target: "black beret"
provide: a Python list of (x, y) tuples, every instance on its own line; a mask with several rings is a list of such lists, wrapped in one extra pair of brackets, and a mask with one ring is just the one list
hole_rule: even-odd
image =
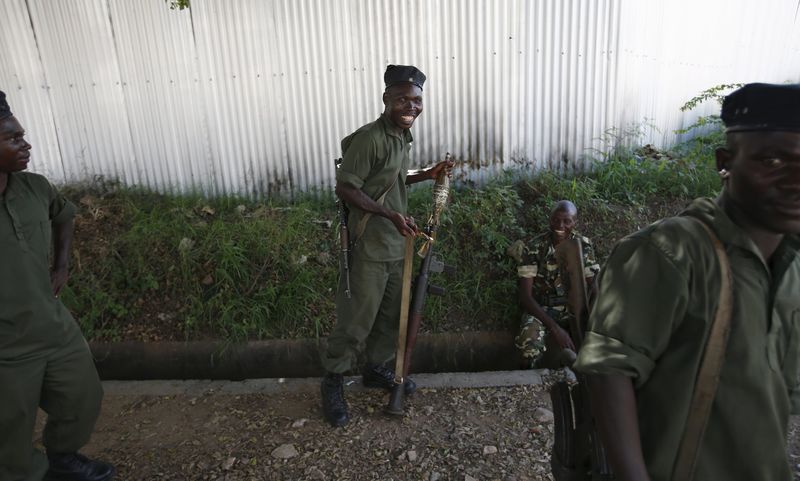
[(800, 131), (800, 84), (778, 84), (752, 83), (746, 85), (726, 96), (722, 104), (721, 117), (726, 127), (726, 132), (755, 131)]
[(384, 81), (386, 88), (396, 85), (406, 83), (410, 83), (415, 85), (422, 89), (426, 78), (424, 74), (414, 66), (396, 65), (388, 65), (384, 75)]
[(10, 109), (10, 107), (6, 100), (6, 94), (0, 90), (0, 120), (13, 116), (13, 114)]

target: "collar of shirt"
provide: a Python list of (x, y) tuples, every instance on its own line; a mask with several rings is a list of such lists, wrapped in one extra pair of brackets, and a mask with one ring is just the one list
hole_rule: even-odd
[(397, 133), (397, 127), (393, 125), (386, 115), (382, 113), (377, 121), (383, 126), (384, 130), (387, 134), (409, 143), (413, 142), (413, 137), (411, 133), (410, 129), (403, 129), (401, 133)]

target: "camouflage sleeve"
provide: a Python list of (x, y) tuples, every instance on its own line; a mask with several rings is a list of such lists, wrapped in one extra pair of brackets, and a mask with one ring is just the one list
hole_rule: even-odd
[(536, 259), (535, 252), (531, 252), (529, 248), (523, 244), (523, 246), (519, 261), (518, 260), (517, 274), (519, 278), (534, 278), (538, 273), (539, 267)]
[(597, 261), (591, 241), (587, 237), (582, 237), (582, 247), (584, 259), (584, 277), (588, 279), (593, 277), (600, 271), (600, 267)]

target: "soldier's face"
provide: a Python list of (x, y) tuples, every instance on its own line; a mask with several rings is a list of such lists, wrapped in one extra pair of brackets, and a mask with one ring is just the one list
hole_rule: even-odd
[(410, 129), (417, 117), (422, 113), (423, 109), (422, 90), (414, 84), (401, 84), (390, 87), (383, 95), (383, 100), (385, 107), (384, 113), (395, 126), (401, 129)]
[(25, 170), (30, 159), (30, 153), (31, 145), (24, 139), (25, 131), (14, 116), (0, 121), (0, 172), (10, 173)]
[(729, 176), (725, 183), (727, 195), (749, 222), (766, 230), (778, 234), (800, 233), (800, 132), (742, 132), (728, 135), (728, 148), (717, 150), (717, 168), (728, 170)]
[(575, 226), (576, 222), (576, 215), (574, 212), (570, 212), (566, 210), (557, 210), (551, 215), (550, 222), (550, 228), (554, 238), (557, 242), (568, 238)]

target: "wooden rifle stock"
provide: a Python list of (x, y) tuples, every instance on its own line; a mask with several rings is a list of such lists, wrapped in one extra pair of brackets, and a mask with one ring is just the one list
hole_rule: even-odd
[[(404, 415), (405, 378), (410, 372), (411, 357), (421, 322), (426, 298), (428, 293), (435, 295), (443, 295), (444, 291), (441, 287), (430, 285), (428, 276), (432, 272), (441, 272), (445, 270), (444, 264), (434, 258), (434, 245), (441, 214), (445, 208), (449, 195), (449, 177), (447, 171), (441, 170), (436, 180), (433, 189), (433, 209), (424, 231), (428, 240), (419, 251), (419, 255), (423, 257), (418, 273), (413, 283), (414, 291), (411, 300), (411, 306), (408, 312), (407, 325), (402, 313), (400, 322), (401, 330), (399, 338), (395, 372), (395, 384), (392, 390), (385, 412), (392, 415), (400, 416)], [(447, 153), (446, 160), (450, 159), (451, 154)], [(449, 273), (454, 270), (449, 268)], [(405, 337), (405, 343), (401, 342)]]
[[(404, 414), (404, 401), (405, 395), (404, 380), (410, 371), (411, 357), (421, 323), (423, 311), (429, 288), (440, 289), (429, 285), (429, 276), (433, 255), (433, 246), (430, 246), (420, 265), (419, 271), (413, 282), (414, 290), (408, 315), (408, 321), (405, 334), (405, 345), (401, 352), (400, 346), (398, 346), (398, 360), (401, 360), (396, 367), (396, 374), (395, 385), (392, 389), (386, 411), (389, 414), (401, 416)], [(403, 337), (402, 331), (399, 336)]]
[[(554, 443), (551, 458), (551, 467), (553, 476), (556, 481), (603, 481), (615, 479), (606, 459), (605, 450), (595, 429), (588, 390), (584, 376), (576, 373), (577, 384), (571, 386), (563, 381), (555, 383), (551, 388), (550, 393), (554, 416)], [(569, 332), (577, 349), (581, 347), (587, 327), (589, 311), (589, 299), (584, 270), (584, 260), (581, 241), (577, 239), (569, 239), (560, 243), (556, 248), (556, 256), (561, 272), (561, 278), (567, 290), (567, 308), (570, 315)]]

